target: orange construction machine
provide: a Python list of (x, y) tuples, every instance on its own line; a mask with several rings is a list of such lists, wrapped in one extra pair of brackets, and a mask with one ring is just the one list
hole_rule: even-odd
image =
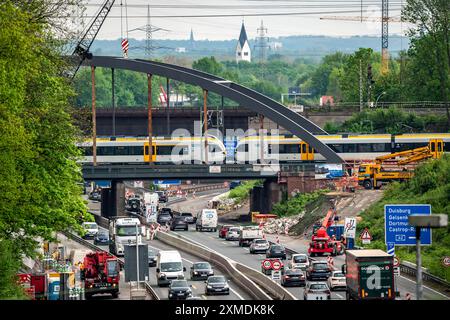
[(345, 247), (342, 242), (328, 235), (327, 230), (333, 223), (334, 219), (336, 215), (336, 211), (333, 207), (328, 210), (326, 217), (323, 220), (321, 226), (317, 229), (313, 233), (308, 251), (309, 256), (315, 256), (324, 255), (326, 252), (333, 256), (340, 255), (344, 253)]
[[(407, 170), (405, 166), (399, 171), (398, 166), (415, 165), (422, 161), (429, 159), (437, 159), (441, 157), (444, 151), (444, 143), (442, 139), (430, 139), (428, 146), (421, 147), (415, 149), (402, 151), (380, 156), (375, 159), (375, 163), (363, 164), (359, 167), (358, 178), (358, 184), (362, 186), (366, 189), (379, 189), (384, 184), (394, 181), (404, 181), (412, 178), (415, 172)], [(395, 165), (397, 168), (393, 170), (386, 170), (385, 166), (389, 165)]]
[(90, 299), (94, 294), (103, 293), (110, 293), (115, 298), (117, 298), (119, 293), (119, 288), (120, 268), (119, 263), (116, 257), (106, 252), (97, 251), (89, 253), (84, 257), (84, 268), (81, 272), (81, 280), (84, 280), (85, 286), (85, 298)]

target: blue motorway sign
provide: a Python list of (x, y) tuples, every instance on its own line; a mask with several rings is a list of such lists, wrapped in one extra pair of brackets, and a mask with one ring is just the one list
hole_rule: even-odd
[(154, 180), (153, 183), (157, 185), (179, 185), (181, 184), (181, 180)]
[(226, 150), (226, 157), (229, 158), (234, 158), (235, 153), (235, 149), (237, 145), (238, 142), (237, 137), (233, 136), (231, 137), (226, 137), (225, 136), (224, 143)]
[[(431, 205), (415, 204), (402, 204), (400, 205), (385, 205), (385, 243), (389, 246), (398, 245), (409, 246), (416, 245), (415, 227), (408, 224), (408, 216), (416, 214), (426, 214), (431, 215)], [(421, 245), (431, 245), (431, 228), (421, 228), (421, 237), (420, 235)]]

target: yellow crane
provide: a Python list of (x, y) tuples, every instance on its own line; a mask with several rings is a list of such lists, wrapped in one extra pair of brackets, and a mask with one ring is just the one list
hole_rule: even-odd
[(382, 74), (386, 74), (389, 70), (388, 61), (389, 63), (388, 42), (388, 30), (389, 22), (401, 22), (401, 17), (389, 17), (389, 0), (382, 0), (382, 15), (380, 18), (374, 17), (365, 17), (361, 15), (360, 17), (356, 16), (326, 16), (319, 18), (322, 20), (338, 20), (368, 22), (382, 22), (382, 29), (381, 33), (382, 39)]
[(358, 184), (367, 189), (377, 189), (381, 187), (381, 185), (392, 181), (404, 181), (413, 177), (414, 173), (413, 171), (409, 171), (404, 168), (401, 170), (385, 170), (382, 165), (392, 160), (396, 165), (400, 166), (408, 164), (414, 164), (431, 158), (434, 159), (438, 159), (442, 157), (444, 150), (444, 143), (442, 139), (430, 139), (428, 146), (423, 147), (389, 154), (384, 156), (380, 156), (376, 158), (374, 163), (361, 164), (358, 171)]

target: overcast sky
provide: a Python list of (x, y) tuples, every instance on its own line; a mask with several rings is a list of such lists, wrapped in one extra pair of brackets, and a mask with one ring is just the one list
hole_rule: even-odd
[[(257, 37), (257, 29), (260, 25), (262, 19), (267, 30), (267, 36), (274, 37), (296, 35), (316, 35), (339, 36), (367, 35), (380, 36), (381, 28), (381, 22), (364, 22), (319, 20), (324, 16), (348, 16), (359, 17), (361, 0), (335, 1), (294, 0), (283, 1), (263, 0), (230, 0), (224, 1), (212, 0), (116, 0), (115, 4), (96, 39), (117, 39), (121, 37), (121, 30), (126, 37), (126, 31), (142, 27), (147, 24), (147, 5), (150, 5), (151, 24), (156, 27), (162, 28), (169, 31), (158, 31), (153, 33), (153, 39), (188, 39), (192, 27), (196, 40), (226, 40), (238, 38), (243, 19), (250, 39)], [(381, 18), (381, 0), (363, 0), (363, 16), (374, 18)], [(89, 16), (84, 19), (87, 23), (100, 7), (102, 0), (85, 0), (88, 4), (85, 15)], [(390, 17), (399, 17), (401, 5), (407, 0), (390, 0)], [(389, 25), (389, 34), (404, 34), (409, 25), (397, 22)], [(128, 38), (144, 39), (146, 33), (142, 31), (128, 32)], [(169, 16), (188, 16), (190, 15), (236, 15), (232, 17), (166, 17)], [(272, 16), (242, 16), (247, 14), (256, 15), (261, 13), (272, 14)], [(290, 14), (281, 16), (273, 15), (277, 13)], [(126, 10), (129, 16), (126, 20)]]

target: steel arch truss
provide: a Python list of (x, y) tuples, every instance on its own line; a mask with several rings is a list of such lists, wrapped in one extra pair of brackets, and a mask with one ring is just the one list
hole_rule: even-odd
[(222, 78), (203, 72), (169, 64), (139, 59), (127, 59), (115, 57), (101, 56), (95, 56), (90, 60), (85, 60), (83, 65), (90, 66), (128, 70), (165, 77), (171, 79), (198, 86), (204, 89), (235, 101), (249, 109), (270, 119), (306, 142), (310, 145), (325, 158), (328, 163), (343, 163), (344, 161), (330, 148), (325, 144), (318, 140), (313, 134), (328, 134), (312, 122), (281, 104), (257, 92)]

